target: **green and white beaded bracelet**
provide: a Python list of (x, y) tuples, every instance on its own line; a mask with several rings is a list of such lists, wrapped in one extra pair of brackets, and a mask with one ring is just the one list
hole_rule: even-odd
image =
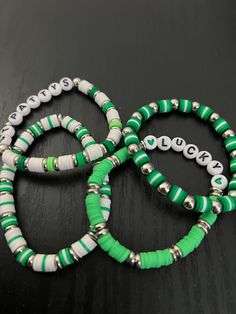
[[(155, 188), (162, 194), (166, 195), (173, 202), (181, 205), (186, 208), (201, 212), (212, 209), (214, 213), (226, 212), (231, 211), (236, 209), (236, 179), (234, 175), (236, 172), (236, 138), (234, 133), (230, 128), (229, 124), (209, 107), (200, 104), (189, 100), (161, 100), (156, 103), (151, 103), (138, 109), (128, 121), (123, 131), (124, 139), (125, 143), (132, 158), (137, 167), (141, 169), (142, 173), (146, 176), (148, 183)], [(191, 197), (181, 188), (175, 185), (171, 186), (166, 180), (162, 173), (152, 165), (151, 160), (145, 151), (145, 143), (140, 142), (137, 134), (143, 123), (158, 113), (167, 113), (173, 110), (178, 110), (184, 113), (193, 113), (202, 120), (207, 121), (212, 125), (216, 132), (222, 136), (227, 151), (230, 155), (231, 159), (230, 166), (232, 177), (229, 182), (228, 189), (228, 195), (223, 196), (223, 191), (218, 188), (213, 187), (210, 193), (210, 197), (200, 196)], [(213, 175), (220, 174), (223, 170), (222, 164), (218, 161), (207, 158), (205, 161), (204, 154), (205, 150), (199, 152), (197, 146), (190, 144), (183, 147), (183, 152), (187, 158), (191, 159), (196, 158), (199, 164), (206, 165), (209, 173)], [(173, 149), (180, 149), (181, 145), (178, 146), (176, 140), (171, 142), (166, 138), (161, 138), (159, 143), (163, 150), (167, 146), (171, 145)], [(189, 199), (191, 202), (191, 208), (189, 205)]]
[[(23, 266), (27, 266), (32, 267), (33, 270), (37, 272), (53, 272), (60, 268), (62, 268), (74, 263), (84, 256), (91, 252), (97, 245), (97, 239), (93, 228), (91, 226), (89, 231), (79, 240), (73, 243), (69, 247), (61, 249), (57, 254), (43, 254), (34, 252), (28, 245), (26, 240), (23, 235), (17, 219), (13, 191), (14, 180), (17, 169), (16, 167), (3, 164), (0, 173), (0, 222), (5, 234), (6, 241), (12, 253), (16, 256), (16, 260)], [(108, 176), (105, 176), (100, 191), (100, 203), (104, 220), (107, 221), (109, 217), (111, 200), (110, 202), (111, 189)], [(52, 164), (52, 160), (51, 160), (47, 162)], [(93, 167), (96, 168), (97, 164)]]
[[(39, 108), (40, 104), (49, 102), (53, 96), (58, 97), (63, 91), (68, 92), (74, 87), (84, 94), (88, 96), (95, 101), (95, 102), (102, 110), (105, 114), (109, 125), (109, 132), (105, 140), (101, 144), (91, 147), (86, 151), (84, 153), (84, 158), (89, 161), (92, 161), (103, 156), (107, 153), (112, 153), (119, 142), (121, 138), (121, 133), (122, 125), (119, 114), (114, 105), (108, 96), (99, 90), (99, 88), (87, 81), (76, 78), (72, 81), (69, 77), (63, 77), (58, 84), (56, 82), (49, 85), (48, 89), (44, 89), (39, 92), (37, 96), (35, 95), (29, 97), (25, 103), (18, 104), (16, 111), (9, 115), (8, 121), (0, 132), (0, 153), (11, 150), (10, 146), (13, 138), (16, 132), (15, 127), (21, 124), (25, 116), (29, 115), (32, 109)], [(23, 153), (25, 147), (24, 143), (28, 145), (27, 142), (29, 142), (40, 133), (58, 125), (58, 118), (54, 120), (48, 120), (46, 119), (42, 120), (30, 130), (29, 128), (24, 135), (22, 140), (15, 143), (14, 149)], [(63, 118), (62, 124), (72, 132), (77, 131), (76, 122), (68, 116)], [(80, 134), (78, 131), (79, 136), (83, 137), (85, 143), (87, 134), (82, 129)]]
[(94, 169), (92, 174), (88, 180), (88, 193), (86, 197), (86, 208), (88, 217), (91, 225), (93, 225), (98, 238), (98, 243), (102, 249), (118, 262), (122, 263), (126, 261), (133, 265), (135, 265), (142, 269), (157, 268), (169, 265), (180, 258), (185, 257), (193, 251), (199, 246), (203, 239), (217, 219), (217, 215), (210, 211), (201, 214), (197, 224), (192, 227), (188, 234), (175, 244), (169, 248), (148, 252), (135, 253), (124, 246), (112, 236), (107, 227), (106, 222), (102, 215), (101, 198), (99, 193), (103, 180), (110, 172), (110, 171), (130, 158), (127, 147), (125, 147), (116, 152), (112, 156), (105, 159)]

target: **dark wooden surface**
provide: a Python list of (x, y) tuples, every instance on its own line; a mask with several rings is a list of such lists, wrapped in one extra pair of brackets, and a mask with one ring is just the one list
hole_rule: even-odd
[[(64, 76), (87, 78), (108, 94), (117, 105), (124, 123), (136, 109), (147, 102), (163, 98), (190, 98), (211, 106), (234, 126), (236, 122), (235, 114), (236, 32), (236, 1), (207, 0), (157, 1), (11, 1), (0, 0), (0, 93), (1, 125), (5, 122), (9, 113), (29, 96)], [(236, 265), (235, 261), (236, 217), (232, 212), (221, 217), (199, 249), (187, 258), (168, 268), (157, 270), (141, 271), (117, 263), (98, 249), (75, 265), (54, 274), (38, 274), (22, 267), (17, 263), (7, 247), (2, 231), (0, 235), (0, 291), (1, 313), (84, 313), (205, 313), (236, 313)], [(54, 252), (79, 238), (88, 227), (84, 203), (86, 188), (86, 179), (92, 169), (88, 168), (54, 175), (19, 174), (16, 180), (17, 213), (25, 236), (32, 248), (41, 252)], [(113, 189), (112, 214), (109, 225), (113, 233), (121, 242), (137, 251), (167, 247), (183, 236), (197, 219), (197, 215), (185, 212), (170, 203), (149, 187), (133, 164), (129, 162), (113, 173), (111, 180)], [(212, 153), (214, 157), (222, 161), (228, 175), (228, 160), (221, 141), (207, 125), (189, 116), (184, 117), (175, 113), (167, 117), (156, 118), (142, 128), (142, 136), (149, 134), (174, 136), (178, 135)], [(87, 126), (99, 142), (107, 135), (107, 124), (102, 112), (88, 99), (75, 92), (60, 97), (36, 110), (27, 118), (21, 130), (31, 123), (48, 114), (56, 113), (69, 114)], [(205, 170), (176, 154), (152, 152), (152, 158), (169, 180), (181, 185), (191, 193), (207, 194), (210, 179)], [(42, 156), (70, 153), (81, 149), (73, 137), (60, 130), (44, 136), (30, 149), (30, 154)]]

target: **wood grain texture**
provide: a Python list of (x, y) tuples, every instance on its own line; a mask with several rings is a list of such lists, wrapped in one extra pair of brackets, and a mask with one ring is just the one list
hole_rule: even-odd
[[(212, 106), (235, 127), (236, 123), (235, 95), (236, 51), (236, 2), (228, 0), (139, 1), (60, 1), (6, 1), (0, 0), (0, 93), (1, 125), (6, 121), (8, 114), (27, 97), (64, 76), (87, 78), (109, 95), (116, 104), (124, 122), (142, 104), (162, 98), (190, 98)], [(75, 265), (55, 274), (38, 274), (17, 264), (7, 247), (1, 231), (0, 236), (0, 289), (1, 313), (73, 313), (133, 313), (230, 314), (236, 311), (236, 265), (235, 261), (236, 217), (234, 213), (222, 216), (199, 249), (190, 256), (169, 268), (146, 271), (139, 271), (115, 262), (98, 249)], [(85, 212), (84, 201), (86, 190), (86, 179), (92, 169), (88, 168), (55, 175), (41, 175), (31, 174), (17, 175), (16, 184), (17, 211), (22, 229), (30, 245), (36, 250), (43, 252), (54, 252), (79, 238), (86, 230), (88, 223)], [(111, 180), (113, 189), (112, 206), (112, 215), (109, 225), (114, 235), (123, 243), (137, 251), (163, 248), (175, 242), (182, 237), (197, 219), (197, 215), (185, 212), (167, 201), (150, 188), (132, 163), (128, 162), (113, 173)], [(167, 117), (159, 117), (144, 125), (141, 132), (142, 136), (149, 134), (174, 136), (178, 135), (212, 153), (214, 157), (222, 161), (228, 174), (228, 160), (221, 141), (208, 126), (198, 120), (175, 113)], [(69, 114), (86, 125), (99, 142), (107, 135), (107, 124), (102, 112), (88, 99), (75, 92), (60, 97), (34, 111), (26, 120), (22, 130), (31, 123), (48, 114), (57, 113)], [(210, 179), (205, 170), (176, 154), (152, 152), (152, 158), (169, 180), (181, 185), (191, 193), (207, 193)], [(62, 131), (56, 131), (38, 140), (29, 153), (40, 156), (63, 154), (80, 150), (79, 145), (72, 136)]]

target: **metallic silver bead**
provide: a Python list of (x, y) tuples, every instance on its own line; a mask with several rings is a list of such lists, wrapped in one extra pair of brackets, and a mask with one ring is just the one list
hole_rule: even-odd
[(36, 256), (33, 255), (31, 256), (30, 256), (27, 262), (27, 266), (30, 267), (32, 267), (34, 258)]
[(195, 112), (199, 109), (200, 105), (201, 104), (195, 101), (192, 103), (192, 111)]
[(236, 173), (233, 173), (232, 177), (235, 178), (236, 177)]
[(125, 135), (129, 133), (133, 132), (133, 129), (129, 127), (126, 127), (122, 130), (122, 134)]
[(140, 149), (140, 147), (136, 144), (130, 144), (128, 147), (128, 151), (130, 155), (132, 155), (139, 151)]
[(105, 194), (101, 194), (101, 198), (110, 199), (109, 195)]
[(151, 173), (154, 169), (154, 168), (153, 164), (149, 163), (147, 163), (142, 166), (141, 167), (141, 172), (145, 175), (147, 175)]
[(43, 160), (43, 167), (45, 172), (49, 171), (48, 170), (47, 165), (47, 160), (45, 157)]
[(147, 149), (144, 141), (141, 141), (139, 146), (141, 150), (146, 150)]
[(94, 193), (95, 194), (99, 194), (100, 192), (100, 186), (96, 184), (89, 184), (88, 187), (87, 193), (90, 194)]
[(96, 224), (94, 227), (95, 232), (97, 233), (97, 232), (102, 230), (102, 229), (106, 228), (106, 223), (104, 222), (102, 223)]
[(58, 119), (61, 125), (63, 118), (64, 120), (64, 116), (62, 114), (58, 114)]
[(62, 269), (63, 267), (61, 263), (58, 255), (56, 254), (55, 258), (55, 262), (59, 269)]
[(13, 225), (11, 225), (9, 226), (4, 229), (4, 233), (5, 233), (10, 230), (17, 228), (17, 226)]
[(120, 164), (120, 162), (118, 158), (114, 155), (111, 156), (107, 158), (107, 159), (111, 161), (113, 163), (114, 167), (118, 167)]
[(69, 249), (70, 253), (75, 261), (78, 262), (79, 258), (79, 257), (73, 249), (71, 246)]
[(109, 232), (109, 229), (107, 228), (105, 228), (101, 230), (96, 233), (98, 239)]
[(127, 262), (132, 266), (134, 266), (136, 262), (136, 254), (135, 253), (131, 251), (127, 259)]
[(17, 151), (18, 152), (20, 153), (18, 154), (22, 154), (23, 152), (19, 147), (15, 146), (13, 146), (13, 149)]
[(176, 261), (182, 258), (182, 253), (180, 249), (177, 245), (172, 245), (169, 249), (171, 254), (172, 254), (174, 261)]
[(209, 119), (210, 122), (213, 123), (220, 118), (219, 114), (217, 113), (212, 113)]
[(195, 201), (193, 196), (187, 195), (184, 201), (183, 200), (183, 205), (186, 209), (191, 210), (193, 210), (195, 206)]
[(176, 99), (172, 99), (171, 101), (173, 110), (178, 110), (179, 106), (179, 101)]
[(0, 154), (2, 154), (5, 150), (9, 149), (9, 146), (4, 144), (1, 144), (0, 147)]
[(132, 115), (132, 117), (138, 118), (138, 119), (142, 121), (142, 115), (138, 112), (134, 112)]
[(83, 155), (87, 163), (91, 161), (90, 160), (88, 155), (86, 151), (84, 149), (83, 151)]
[[(78, 165), (76, 158), (76, 155), (74, 154), (71, 155), (72, 157), (74, 167), (77, 167)], [(54, 168), (55, 166), (55, 160), (57, 159), (54, 159)]]
[[(59, 171), (58, 160), (57, 156), (54, 160), (54, 169), (57, 171)], [(73, 163), (74, 161), (73, 157), (72, 155)]]
[(18, 248), (14, 251), (14, 255), (16, 255), (22, 251), (22, 250), (26, 248), (26, 246), (24, 245)]
[(233, 130), (229, 129), (227, 130), (222, 134), (222, 138), (224, 139), (228, 139), (227, 138), (235, 136), (235, 132)]
[(102, 149), (103, 154), (104, 156), (107, 152), (106, 147), (102, 144), (100, 144), (101, 149)]
[(14, 165), (17, 166), (18, 161), (20, 157), (21, 156), (17, 155), (14, 160)]
[(30, 158), (29, 157), (25, 159), (27, 160), (24, 161), (24, 166), (25, 170), (28, 170), (28, 167)]
[(95, 235), (92, 231), (88, 231), (88, 233), (87, 233), (90, 237), (90, 238), (96, 242), (97, 242), (97, 238), (96, 233)]
[(7, 213), (2, 213), (4, 214), (0, 215), (0, 219), (5, 218), (5, 217), (14, 215), (15, 217), (15, 213), (9, 212), (5, 212)]
[(212, 203), (212, 211), (214, 214), (218, 214), (221, 213), (222, 209), (222, 204), (217, 200), (213, 200)]
[(230, 155), (231, 159), (232, 159), (236, 158), (236, 150), (232, 150), (234, 151), (231, 151)]
[(154, 102), (153, 102), (149, 104), (149, 107), (152, 108), (153, 112), (156, 113), (158, 112), (158, 105)]
[(81, 141), (87, 137), (91, 136), (89, 135), (91, 134), (87, 134), (83, 135), (80, 139), (80, 141)]
[(230, 190), (228, 193), (228, 195), (233, 196), (231, 197), (236, 198), (236, 190)]
[(141, 268), (141, 261), (140, 254), (136, 254), (136, 266), (137, 268)]
[(73, 79), (73, 83), (75, 87), (78, 87), (80, 82), (81, 82), (81, 79), (77, 77)]
[(33, 132), (29, 129), (27, 129), (26, 132), (32, 136), (34, 139), (35, 137), (35, 136)]
[(211, 187), (210, 190), (209, 195), (212, 196), (222, 196), (223, 195), (223, 191), (215, 187)]
[(199, 227), (206, 233), (204, 234), (208, 234), (209, 230), (210, 232), (211, 226), (208, 222), (207, 222), (201, 219), (199, 219), (197, 225)]
[(161, 183), (158, 187), (158, 191), (160, 192), (160, 194), (164, 195), (168, 195), (168, 192), (169, 194), (171, 188), (171, 184), (167, 182), (165, 182)]

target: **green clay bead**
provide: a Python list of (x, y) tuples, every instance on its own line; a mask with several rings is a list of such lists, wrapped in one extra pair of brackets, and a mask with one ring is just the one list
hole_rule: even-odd
[(91, 225), (94, 225), (105, 222), (105, 221), (101, 212), (100, 207), (100, 196), (97, 194), (88, 194), (86, 197), (85, 201), (87, 210), (87, 214)]
[(61, 250), (58, 253), (58, 255), (60, 262), (64, 267), (70, 265), (74, 263), (75, 261), (72, 256), (70, 252), (69, 248), (65, 248)]
[(22, 266), (26, 266), (26, 265), (28, 261), (31, 256), (35, 255), (36, 254), (32, 250), (28, 248), (24, 248), (20, 253), (18, 253), (16, 258), (17, 262), (19, 262)]
[(223, 207), (222, 212), (228, 212), (236, 209), (236, 201), (232, 196), (228, 195), (229, 196), (224, 196), (218, 197), (218, 201), (219, 200)]
[(228, 191), (235, 190), (236, 190), (236, 178), (232, 178), (230, 182), (229, 183), (228, 187)]
[(78, 129), (75, 134), (78, 140), (82, 140), (81, 139), (84, 135), (88, 135), (89, 133), (89, 131), (84, 127), (82, 127)]
[(231, 160), (230, 163), (230, 169), (231, 173), (235, 173), (236, 171), (236, 158), (235, 158)]
[(116, 128), (122, 129), (122, 124), (120, 120), (116, 119), (112, 120), (109, 124), (109, 129)]
[(25, 169), (25, 160), (28, 158), (24, 156), (20, 156), (17, 161), (17, 165), (16, 166), (18, 170), (24, 171)]
[(129, 132), (131, 133), (125, 134), (124, 139), (125, 145), (128, 146), (131, 144), (135, 144), (139, 145), (140, 144), (137, 134), (133, 132)]
[(196, 110), (196, 115), (200, 118), (205, 121), (207, 121), (213, 112), (213, 110), (207, 106), (201, 105), (197, 111)]
[(19, 155), (21, 155), (21, 152), (15, 148), (12, 148), (11, 151)]
[(173, 107), (173, 106), (170, 100), (160, 100), (159, 102), (158, 100), (159, 112), (160, 113), (166, 113), (172, 111)]
[(44, 132), (40, 125), (39, 126), (38, 122), (34, 124), (29, 127), (29, 130), (33, 133), (36, 138), (43, 134)]
[(105, 178), (105, 177), (114, 167), (114, 166), (111, 160), (105, 159), (99, 165), (95, 167), (93, 172), (91, 176), (90, 176), (88, 180), (88, 184), (98, 184), (100, 187), (103, 182)]
[(228, 152), (232, 152), (231, 151), (236, 149), (236, 137), (234, 136), (235, 137), (230, 137), (228, 138), (224, 141), (226, 149)]
[(103, 194), (110, 196), (111, 196), (111, 186), (108, 184), (103, 184), (100, 189), (100, 193)]
[(55, 157), (48, 157), (46, 161), (46, 166), (48, 171), (51, 172), (55, 171), (55, 167), (54, 163)]
[(142, 107), (137, 111), (142, 115), (143, 121), (144, 121), (148, 120), (150, 117), (154, 115), (154, 113), (150, 106), (148, 105)]
[(146, 163), (150, 163), (151, 160), (150, 159), (146, 153), (144, 152), (146, 151), (141, 150), (139, 151), (138, 151), (132, 156), (133, 160), (138, 167), (140, 167)]
[(200, 219), (204, 220), (205, 221), (209, 224), (212, 225), (216, 222), (217, 218), (217, 214), (215, 214), (211, 211), (207, 211), (209, 212), (206, 212), (202, 214), (201, 213)]
[(212, 208), (212, 202), (210, 198), (208, 197), (197, 195), (194, 196), (195, 204), (195, 210), (199, 212), (201, 212), (210, 211)]
[(165, 177), (158, 171), (157, 170), (153, 170), (149, 175), (147, 175), (146, 179), (149, 184), (153, 187), (157, 187), (158, 186), (163, 182), (165, 181)]
[(0, 182), (0, 193), (4, 192), (13, 193), (13, 186), (12, 182), (8, 182), (4, 181), (5, 182)]
[(91, 98), (94, 98), (94, 94), (99, 91), (100, 91), (99, 88), (94, 85), (89, 91), (88, 94)]
[(77, 165), (78, 163), (78, 166), (82, 167), (86, 164), (86, 160), (83, 153), (84, 152), (80, 152), (75, 154)]
[(141, 126), (141, 122), (138, 118), (134, 117), (130, 119), (129, 119), (126, 125), (126, 126), (131, 128), (135, 131), (133, 132), (138, 132)]
[(9, 227), (10, 226), (18, 226), (18, 222), (16, 216), (12, 215), (9, 215), (5, 217), (0, 220), (2, 228), (5, 229)]
[(172, 264), (173, 263), (173, 259), (172, 254), (171, 254), (169, 249), (165, 249), (163, 250), (159, 250), (152, 252), (141, 252), (140, 255), (141, 265), (141, 269), (159, 268), (163, 266), (167, 266)]
[(187, 195), (187, 192), (185, 191), (181, 188), (175, 185), (173, 186), (172, 186), (170, 191), (168, 195), (168, 199), (169, 199), (173, 202), (178, 205), (183, 203), (183, 202)]
[(100, 144), (103, 144), (105, 146), (106, 150), (108, 153), (112, 153), (114, 151), (115, 147), (115, 146), (111, 141), (106, 139), (107, 140), (105, 140)]
[(217, 119), (213, 124), (213, 127), (217, 133), (221, 134), (230, 128), (230, 126), (227, 122), (227, 121), (222, 118)]
[(178, 110), (181, 112), (186, 113), (190, 113), (192, 109), (192, 101), (188, 100), (180, 99), (179, 104)]
[(106, 113), (108, 109), (113, 108), (115, 108), (114, 104), (112, 102), (108, 102), (102, 106), (102, 110), (105, 114)]
[(128, 149), (125, 147), (115, 152), (114, 154), (119, 160), (120, 164), (124, 163), (126, 161), (131, 158), (128, 152)]

